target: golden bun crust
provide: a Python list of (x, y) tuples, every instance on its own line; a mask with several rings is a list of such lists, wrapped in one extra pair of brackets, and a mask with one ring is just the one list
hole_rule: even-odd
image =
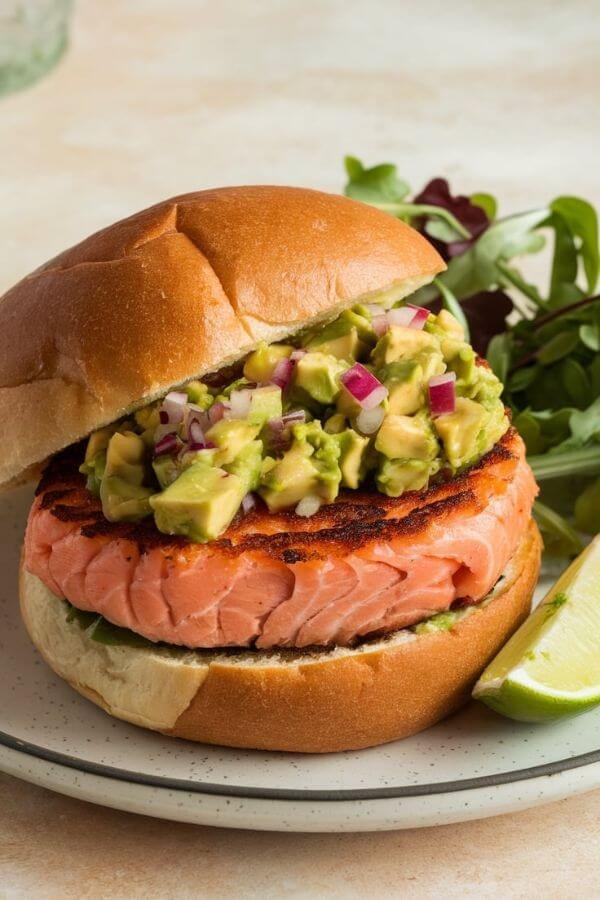
[(244, 356), (262, 339), (269, 341), (282, 338), (314, 322), (330, 319), (360, 299), (383, 291), (389, 302), (414, 291), (445, 267), (441, 257), (419, 233), (389, 215), (344, 197), (298, 188), (257, 186), (224, 188), (189, 194), (168, 200), (106, 228), (46, 264), (12, 288), (0, 302), (0, 420), (4, 423), (7, 452), (0, 458), (0, 486), (21, 480), (37, 463), (103, 425), (189, 379), (202, 376)]
[(165, 650), (106, 646), (91, 641), (76, 622), (67, 623), (64, 605), (34, 576), (21, 570), (21, 611), (31, 639), (49, 665), (74, 688), (114, 716), (175, 737), (233, 747), (301, 752), (330, 752), (367, 747), (405, 737), (425, 729), (460, 707), (468, 698), (471, 687), (491, 659), (528, 614), (540, 567), (541, 539), (533, 519), (491, 600), (462, 619), (450, 631), (415, 635), (404, 630), (353, 649), (340, 648), (309, 654), (291, 650), (278, 655), (251, 651), (235, 654), (170, 652)]

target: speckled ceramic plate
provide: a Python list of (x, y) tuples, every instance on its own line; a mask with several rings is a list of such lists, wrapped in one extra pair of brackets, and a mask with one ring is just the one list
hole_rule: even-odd
[(419, 736), (375, 749), (322, 756), (312, 756), (227, 750), (170, 739), (115, 721), (78, 695), (48, 669), (31, 646), (18, 615), (16, 581), (20, 543), (32, 491), (25, 489), (0, 497), (0, 764), (1, 770), (71, 796), (127, 810), (175, 820), (230, 827), (304, 831), (343, 831), (390, 829), (446, 823), (516, 810), (600, 786), (600, 710), (559, 725), (531, 727), (504, 720), (476, 703)]

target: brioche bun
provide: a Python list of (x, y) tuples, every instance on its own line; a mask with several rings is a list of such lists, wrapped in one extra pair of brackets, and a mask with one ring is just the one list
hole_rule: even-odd
[(302, 752), (329, 752), (367, 747), (405, 737), (425, 729), (462, 705), (482, 670), (528, 614), (540, 567), (541, 539), (533, 519), (490, 599), (447, 631), (416, 635), (403, 629), (379, 641), (369, 641), (357, 647), (310, 652), (294, 651), (271, 653), (250, 650), (230, 653), (102, 645), (90, 639), (77, 622), (67, 622), (65, 604), (53, 595), (40, 580), (22, 569), (20, 587), (22, 615), (31, 639), (50, 667), (74, 688), (115, 717), (172, 736), (233, 747)]
[(438, 254), (420, 234), (388, 214), (346, 198), (305, 189), (259, 186), (209, 190), (173, 198), (106, 228), (47, 263), (11, 289), (0, 302), (0, 330), (4, 348), (0, 358), (0, 419), (4, 424), (5, 452), (0, 460), (0, 485), (8, 486), (35, 474), (48, 456), (181, 383), (208, 374), (245, 356), (261, 340), (278, 340), (314, 323), (334, 318), (343, 309), (372, 296), (393, 302), (431, 280), (445, 266)]

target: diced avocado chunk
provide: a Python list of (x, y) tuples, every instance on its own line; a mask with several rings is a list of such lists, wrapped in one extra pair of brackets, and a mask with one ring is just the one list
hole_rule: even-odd
[(206, 433), (206, 440), (216, 445), (218, 452), (215, 456), (215, 464), (219, 466), (231, 463), (237, 457), (244, 447), (256, 438), (260, 429), (260, 425), (254, 425), (243, 419), (234, 419), (228, 420), (222, 419), (211, 427)]
[(344, 414), (340, 413), (335, 413), (326, 420), (324, 426), (325, 431), (330, 434), (339, 434), (345, 430), (346, 426), (346, 418)]
[[(142, 431), (142, 438), (147, 448), (153, 448), (155, 441), (155, 433), (157, 428), (160, 424), (159, 411), (160, 403), (158, 401), (135, 412), (134, 417), (135, 423)], [(124, 427), (118, 430), (124, 430)]]
[(423, 373), (423, 382), (426, 385), (432, 377), (445, 373), (447, 367), (441, 352), (437, 349), (427, 348), (418, 353), (415, 358), (415, 362), (420, 365)]
[(414, 360), (421, 351), (428, 350), (439, 350), (438, 342), (434, 336), (425, 331), (399, 326), (393, 326), (380, 338), (372, 354), (373, 363), (378, 368), (382, 368), (389, 363), (402, 360)]
[(411, 415), (417, 412), (424, 404), (423, 378), (423, 369), (419, 364), (413, 361), (401, 361), (391, 363), (385, 368), (382, 374), (382, 380), (388, 390), (388, 412), (395, 415)]
[(376, 474), (376, 483), (379, 490), (389, 496), (397, 497), (408, 491), (422, 490), (427, 488), (430, 476), (439, 470), (439, 460), (423, 461), (411, 459), (389, 459), (383, 458)]
[(86, 449), (84, 464), (96, 458), (97, 455), (102, 452), (105, 453), (111, 438), (115, 432), (114, 426), (107, 426), (92, 433), (89, 438)]
[(154, 459), (152, 463), (152, 467), (159, 483), (162, 489), (164, 489), (174, 482), (179, 475), (181, 471), (173, 456), (169, 454), (162, 454)]
[(263, 470), (259, 492), (271, 511), (277, 511), (297, 504), (303, 497), (312, 492), (317, 480), (317, 472), (311, 460), (312, 449), (304, 444), (294, 444), (280, 460), (266, 459)]
[(318, 422), (307, 423), (293, 427), (293, 442), (291, 447), (278, 461), (268, 458), (263, 466), (263, 470), (259, 492), (272, 511), (296, 505), (305, 495), (312, 494), (320, 497), (326, 502), (332, 502), (337, 495), (341, 478), (341, 473), (338, 463), (340, 448), (335, 436), (325, 433)]
[(156, 402), (137, 410), (134, 414), (135, 422), (142, 431), (151, 431), (153, 432), (160, 423), (159, 414), (159, 409), (160, 403)]
[(486, 409), (483, 405), (467, 398), (458, 397), (456, 401), (455, 412), (437, 417), (434, 421), (434, 425), (444, 445), (446, 457), (454, 469), (459, 469), (469, 464), (491, 448), (509, 426), (501, 402), (496, 402), (491, 410)]
[(150, 498), (156, 495), (152, 489), (144, 486), (133, 484), (117, 476), (109, 476), (105, 474), (102, 478), (100, 489), (100, 496), (102, 503), (103, 514), (110, 521), (136, 521), (151, 514)]
[(149, 498), (154, 494), (153, 489), (143, 486), (146, 470), (146, 447), (142, 438), (133, 432), (128, 431), (123, 433), (117, 432), (110, 438), (106, 452), (106, 462), (100, 486), (100, 496), (105, 517), (110, 521), (130, 521), (142, 518), (150, 514)]
[(348, 365), (329, 354), (316, 351), (308, 353), (297, 361), (294, 380), (295, 387), (299, 388), (319, 403), (326, 405), (334, 403), (340, 392), (340, 376), (348, 369)]
[(247, 422), (252, 425), (257, 425), (261, 428), (268, 420), (275, 419), (282, 417), (282, 393), (280, 388), (275, 385), (270, 385), (259, 388), (253, 389), (251, 395), (250, 409), (247, 418)]
[(256, 490), (259, 486), (262, 463), (262, 458), (263, 446), (262, 441), (256, 440), (245, 445), (232, 462), (224, 466), (228, 472), (237, 476), (246, 488), (246, 492)]
[(347, 360), (353, 362), (362, 357), (365, 353), (367, 348), (364, 343), (360, 341), (356, 329), (351, 329), (348, 333), (341, 335), (336, 338), (332, 337), (316, 344), (314, 349), (318, 349), (322, 352), (340, 359)]
[(184, 385), (183, 390), (186, 392), (189, 402), (206, 410), (213, 404), (214, 398), (206, 384), (198, 380), (193, 380)]
[(369, 320), (353, 310), (346, 310), (333, 322), (320, 329), (303, 344), (309, 351), (316, 350), (337, 358), (353, 362), (366, 354), (369, 348), (373, 344), (375, 336)]
[(463, 327), (455, 316), (443, 308), (437, 315), (436, 320), (436, 325), (449, 335), (460, 341), (465, 341), (465, 333)]
[(246, 486), (241, 478), (222, 469), (198, 461), (185, 469), (176, 481), (159, 494), (155, 494), (150, 500), (157, 528), (163, 533), (183, 535), (196, 542), (205, 542), (217, 538), (227, 527), (234, 517), (246, 492)]
[(483, 365), (476, 365), (474, 368), (474, 374), (471, 383), (467, 385), (457, 382), (457, 392), (461, 394), (484, 404), (492, 404), (500, 398), (503, 390), (503, 385), (491, 369)]
[(340, 433), (334, 435), (340, 447), (339, 466), (342, 478), (341, 483), (344, 487), (356, 489), (364, 477), (368, 462), (370, 441), (368, 437), (361, 436), (353, 430), (348, 428)]
[(417, 624), (413, 629), (416, 634), (427, 634), (448, 631), (462, 618), (459, 610), (448, 610), (437, 614), (424, 621)]
[(80, 472), (87, 476), (86, 486), (89, 491), (95, 495), (99, 495), (102, 476), (104, 472), (106, 461), (106, 452), (109, 442), (115, 431), (115, 426), (107, 426), (96, 431), (91, 434), (87, 443), (84, 461), (79, 468)]
[(468, 385), (472, 384), (476, 376), (476, 355), (473, 349), (468, 344), (450, 339), (441, 341), (442, 352), (450, 370), (455, 372), (458, 378), (463, 384)]
[(290, 356), (294, 349), (291, 345), (275, 344), (268, 345), (261, 341), (256, 350), (249, 355), (244, 365), (244, 376), (249, 382), (264, 383), (270, 381), (274, 370), (279, 360)]
[(439, 447), (435, 435), (426, 417), (422, 415), (412, 416), (386, 415), (375, 439), (375, 448), (389, 459), (431, 460), (438, 454)]

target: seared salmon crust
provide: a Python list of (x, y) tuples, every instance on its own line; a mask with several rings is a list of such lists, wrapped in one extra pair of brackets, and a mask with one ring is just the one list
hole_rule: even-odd
[(289, 511), (274, 514), (261, 507), (236, 518), (223, 537), (204, 545), (159, 533), (151, 519), (135, 523), (110, 523), (104, 518), (99, 501), (88, 492), (77, 467), (82, 458), (82, 446), (74, 445), (53, 458), (42, 477), (29, 518), (25, 542), (25, 566), (56, 595), (152, 640), (193, 648), (345, 646), (416, 623), (459, 602), (478, 603), (495, 584), (527, 528), (537, 489), (518, 433), (511, 427), (495, 447), (467, 472), (421, 492), (410, 492), (394, 500), (373, 490), (346, 491), (307, 520)]

